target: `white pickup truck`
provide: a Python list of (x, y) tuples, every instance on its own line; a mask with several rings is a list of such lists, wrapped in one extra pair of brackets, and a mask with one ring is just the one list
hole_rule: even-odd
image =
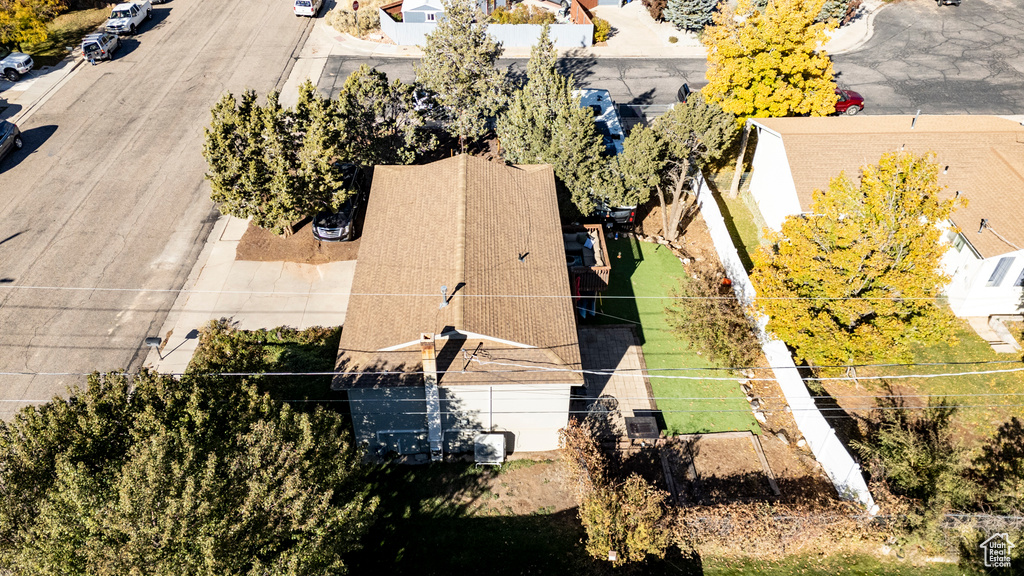
[(105, 25), (105, 31), (111, 33), (119, 35), (127, 34), (134, 35), (144, 20), (149, 20), (152, 16), (152, 6), (150, 0), (136, 0), (128, 3), (117, 4), (113, 9), (110, 16)]

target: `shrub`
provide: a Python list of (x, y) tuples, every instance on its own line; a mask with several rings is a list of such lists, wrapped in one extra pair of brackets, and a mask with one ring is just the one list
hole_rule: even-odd
[(743, 307), (735, 297), (724, 270), (717, 262), (704, 261), (693, 266), (690, 271), (690, 276), (681, 287), (681, 298), (665, 310), (677, 336), (689, 342), (690, 347), (704, 351), (711, 360), (731, 366), (750, 366), (759, 358), (760, 348), (749, 319), (745, 316)]
[(842, 22), (846, 17), (853, 2), (850, 0), (825, 0), (821, 10), (816, 19), (817, 22)]
[(673, 43), (673, 44), (678, 42), (678, 38), (674, 36), (670, 36), (668, 39), (669, 43)]
[(593, 558), (610, 559), (609, 552), (615, 551), (617, 555), (612, 565), (619, 566), (628, 562), (641, 562), (649, 555), (663, 558), (669, 541), (664, 505), (667, 493), (656, 488), (638, 475), (633, 473), (622, 485), (597, 488), (585, 497), (579, 508), (580, 519), (587, 533), (586, 550)]
[(667, 5), (669, 0), (643, 0), (644, 7), (647, 7), (649, 12), (653, 19), (658, 20), (663, 20), (663, 12)]
[(367, 5), (357, 12), (344, 8), (336, 8), (327, 13), (325, 20), (327, 24), (339, 32), (357, 36), (369, 33), (380, 28), (378, 8), (386, 3), (382, 0), (367, 0)]
[(556, 23), (555, 14), (550, 11), (519, 3), (511, 11), (506, 7), (502, 6), (495, 9), (491, 14), (489, 18), (489, 22), (497, 24), (535, 24), (539, 25)]
[(594, 43), (607, 41), (611, 34), (611, 26), (609, 22), (601, 18), (595, 16), (592, 20), (594, 25)]

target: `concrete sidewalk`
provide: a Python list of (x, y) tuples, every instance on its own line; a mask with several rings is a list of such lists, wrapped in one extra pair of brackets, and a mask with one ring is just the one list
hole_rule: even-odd
[[(635, 0), (621, 7), (601, 6), (594, 9), (593, 14), (610, 22), (613, 32), (606, 45), (559, 49), (560, 56), (584, 58), (706, 58), (706, 51), (694, 33), (677, 30), (673, 24), (655, 21), (639, 0)], [(317, 47), (323, 56), (401, 57), (422, 58), (423, 52), (418, 46), (401, 46), (371, 39), (361, 39), (333, 30), (321, 17), (307, 43)], [(874, 17), (886, 4), (881, 0), (866, 0), (854, 20), (846, 26), (833, 31), (823, 48), (830, 54), (841, 54), (859, 49), (872, 37)], [(505, 47), (503, 58), (529, 58), (530, 47)], [(299, 59), (313, 57), (303, 54)], [(674, 36), (677, 42), (669, 41)]]
[(286, 326), (303, 329), (313, 326), (338, 326), (343, 324), (356, 261), (335, 262), (321, 265), (314, 265), (283, 262), (259, 262), (235, 260), (236, 248), (248, 225), (246, 220), (222, 216), (215, 225), (193, 271), (175, 302), (159, 335), (163, 338), (161, 349), (150, 352), (145, 364), (163, 373), (180, 374), (186, 369), (197, 345), (199, 330), (211, 320), (229, 317), (239, 328), (248, 330)]
[(44, 67), (33, 70), (17, 82), (10, 82), (4, 79), (0, 79), (0, 119), (9, 120), (17, 124), (24, 123), (56, 90), (60, 88), (85, 61), (80, 57), (68, 57), (53, 67)]

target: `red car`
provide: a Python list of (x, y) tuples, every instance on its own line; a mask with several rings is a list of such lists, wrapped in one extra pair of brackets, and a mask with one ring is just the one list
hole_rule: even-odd
[(835, 107), (836, 113), (843, 114), (854, 115), (864, 109), (864, 99), (858, 92), (836, 88), (835, 92), (838, 97)]

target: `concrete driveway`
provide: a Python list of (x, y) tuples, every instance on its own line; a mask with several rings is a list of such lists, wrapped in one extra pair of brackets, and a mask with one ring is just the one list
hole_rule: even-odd
[(217, 222), (191, 276), (176, 301), (159, 336), (163, 338), (161, 350), (151, 350), (146, 364), (164, 373), (180, 374), (186, 369), (198, 342), (198, 331), (212, 320), (229, 317), (239, 328), (248, 330), (286, 326), (303, 329), (313, 326), (341, 326), (344, 322), (356, 261), (348, 261), (317, 265), (280, 262), (235, 261), (236, 248), (248, 225), (248, 221), (224, 216)]

